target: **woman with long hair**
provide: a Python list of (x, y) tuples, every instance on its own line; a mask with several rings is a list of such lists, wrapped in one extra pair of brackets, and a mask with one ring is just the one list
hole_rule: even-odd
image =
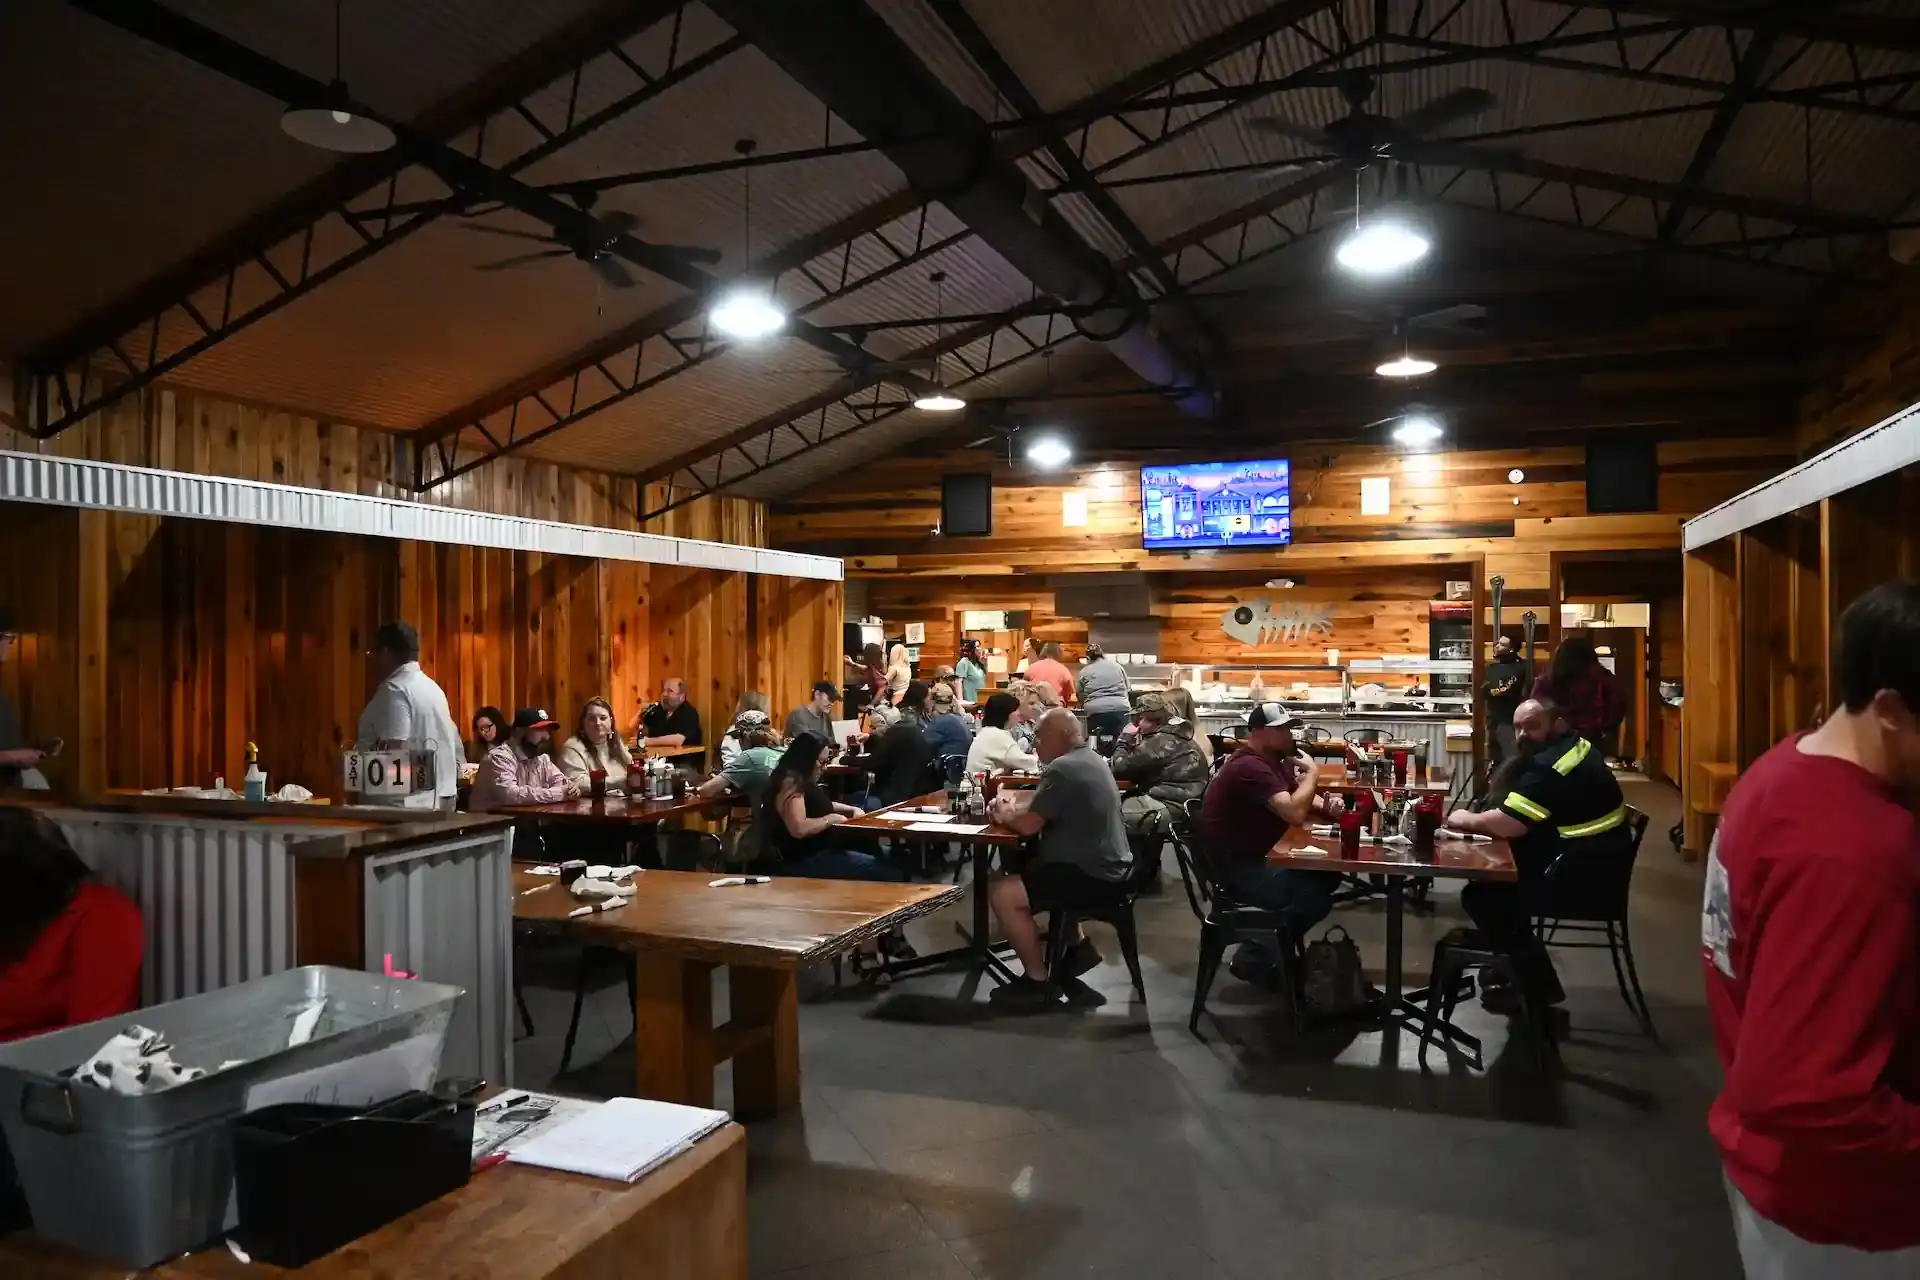
[(960, 701), (962, 709), (970, 709), (977, 703), (988, 678), (986, 663), (977, 640), (972, 638), (962, 639), (956, 670), (961, 686)]
[(1191, 691), (1184, 687), (1176, 685), (1165, 690), (1162, 695), (1169, 712), (1174, 716), (1194, 724), (1194, 737), (1196, 745), (1210, 766), (1213, 759), (1213, 746), (1208, 735), (1200, 731), (1197, 721), (1195, 700)]
[(504, 742), (510, 729), (508, 719), (498, 707), (487, 705), (477, 711), (472, 719), (473, 744), (471, 752), (472, 762), (477, 763), (494, 747)]
[(912, 666), (909, 660), (907, 647), (903, 644), (894, 644), (888, 652), (888, 663), (885, 674), (887, 695), (892, 704), (898, 706), (913, 678)]
[(120, 891), (95, 879), (56, 825), (30, 810), (0, 809), (0, 877), (7, 889), (0, 897), (0, 1041), (7, 1041), (130, 1012), (137, 1007), (145, 928), (138, 907)]
[[(833, 743), (807, 731), (793, 740), (768, 779), (755, 820), (764, 848), (779, 860), (774, 873), (812, 878), (901, 883), (909, 880), (907, 874), (872, 853), (851, 847), (851, 841), (835, 828), (863, 813), (859, 808), (832, 800), (822, 785), (823, 772), (836, 752)], [(886, 980), (879, 941), (864, 944), (854, 957), (854, 970), (865, 980), (883, 986)], [(911, 954), (900, 938), (889, 947), (897, 955)]]
[(564, 742), (557, 762), (563, 774), (585, 794), (590, 788), (590, 773), (596, 770), (603, 772), (615, 790), (622, 789), (634, 757), (615, 729), (613, 712), (609, 700), (595, 695), (585, 702), (578, 718), (575, 735)]
[(1626, 715), (1627, 695), (1619, 680), (1602, 663), (1590, 638), (1577, 632), (1566, 637), (1556, 649), (1547, 672), (1534, 681), (1532, 697), (1549, 701), (1560, 710), (1571, 729), (1610, 756), (1618, 753), (1618, 731)]

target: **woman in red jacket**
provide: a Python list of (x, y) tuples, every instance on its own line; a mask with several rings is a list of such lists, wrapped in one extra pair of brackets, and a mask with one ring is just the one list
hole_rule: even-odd
[(1603, 665), (1590, 638), (1576, 634), (1562, 641), (1553, 655), (1548, 672), (1535, 680), (1531, 694), (1536, 699), (1549, 700), (1561, 710), (1571, 729), (1610, 756), (1618, 755), (1618, 733), (1627, 709), (1627, 692), (1618, 679)]
[(57, 827), (29, 810), (0, 810), (0, 902), (0, 1041), (17, 1039), (132, 1011), (137, 1005), (145, 929), (137, 906), (118, 890), (96, 881)]

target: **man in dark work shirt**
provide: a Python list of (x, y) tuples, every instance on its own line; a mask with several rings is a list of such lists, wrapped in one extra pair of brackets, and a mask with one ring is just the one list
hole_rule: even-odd
[(1512, 715), (1526, 696), (1531, 683), (1531, 676), (1526, 664), (1520, 659), (1511, 638), (1502, 636), (1495, 641), (1493, 660), (1485, 669), (1481, 692), (1485, 702), (1484, 724), (1487, 732), (1490, 762), (1496, 764), (1511, 757), (1517, 746)]
[(657, 747), (702, 746), (703, 740), (698, 713), (686, 699), (686, 688), (683, 679), (671, 677), (663, 681), (659, 701), (651, 704), (644, 710), (641, 722), (641, 735), (646, 746)]

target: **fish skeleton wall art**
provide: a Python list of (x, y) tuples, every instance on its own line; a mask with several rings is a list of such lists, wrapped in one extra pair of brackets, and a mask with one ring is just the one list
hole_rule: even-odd
[(1245, 601), (1224, 614), (1221, 623), (1223, 632), (1246, 645), (1254, 646), (1269, 644), (1297, 644), (1317, 633), (1326, 636), (1332, 635), (1331, 615), (1327, 609), (1290, 603), (1279, 605), (1267, 600)]

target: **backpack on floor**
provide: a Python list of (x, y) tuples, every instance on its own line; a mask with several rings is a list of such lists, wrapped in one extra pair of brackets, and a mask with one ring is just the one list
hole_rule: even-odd
[(1336, 925), (1305, 947), (1303, 959), (1303, 993), (1307, 1010), (1319, 1017), (1337, 1017), (1358, 1014), (1368, 1009), (1371, 1002), (1371, 989), (1364, 975), (1359, 949), (1344, 928)]

